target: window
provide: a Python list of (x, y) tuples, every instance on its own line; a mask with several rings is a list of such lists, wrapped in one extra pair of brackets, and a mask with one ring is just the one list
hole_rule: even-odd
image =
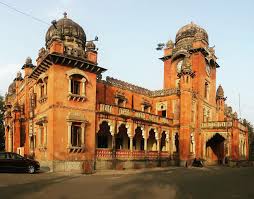
[(11, 153), (9, 153), (9, 159), (20, 160), (24, 159), (23, 158), (23, 157), (17, 154)]
[(205, 84), (204, 96), (206, 100), (207, 98), (208, 100), (209, 92), (209, 85), (207, 81)]
[(118, 104), (117, 105), (121, 107), (125, 107), (125, 100), (121, 99), (118, 99)]
[(79, 123), (73, 123), (71, 130), (71, 145), (74, 147), (81, 147), (81, 128)]
[(80, 82), (78, 80), (74, 79), (72, 79), (71, 82), (71, 93), (73, 94), (80, 95)]
[(162, 110), (161, 115), (162, 117), (166, 118), (167, 114), (167, 111), (166, 110)]
[(1, 160), (6, 159), (6, 153), (0, 153), (0, 160), (3, 159)]

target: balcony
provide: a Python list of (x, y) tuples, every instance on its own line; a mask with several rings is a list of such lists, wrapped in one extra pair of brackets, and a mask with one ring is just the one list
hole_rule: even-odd
[(145, 112), (135, 110), (121, 107), (115, 106), (116, 105), (99, 104), (97, 107), (98, 112), (104, 114), (108, 114), (123, 117), (128, 117), (137, 120), (145, 121), (150, 122), (167, 125), (171, 125), (173, 122), (173, 120), (169, 118), (160, 117), (160, 116), (153, 114)]
[[(155, 160), (159, 158), (164, 158), (162, 159), (169, 158), (170, 158), (169, 152), (165, 151), (161, 151), (159, 154), (158, 151), (153, 151), (135, 150), (131, 151), (126, 149), (118, 149), (115, 154), (116, 156), (115, 158), (119, 160)], [(101, 148), (97, 148), (96, 151), (96, 157), (97, 159), (106, 160), (112, 160), (113, 158), (113, 156), (112, 149), (108, 148), (103, 149)]]

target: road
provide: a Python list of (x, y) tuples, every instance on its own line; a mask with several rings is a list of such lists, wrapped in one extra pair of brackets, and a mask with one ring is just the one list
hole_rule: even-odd
[(194, 199), (199, 198), (203, 199), (214, 198), (218, 199), (223, 198), (238, 198), (242, 199), (249, 198), (254, 199), (254, 167), (233, 168), (221, 167), (195, 168), (175, 168), (159, 169), (153, 169), (144, 171), (101, 172), (94, 175), (68, 174), (64, 173), (41, 173), (32, 175), (26, 174), (22, 174), (0, 173), (0, 199), (39, 199), (43, 198), (54, 199), (106, 199), (133, 199), (137, 198), (146, 199), (169, 199), (173, 198)]

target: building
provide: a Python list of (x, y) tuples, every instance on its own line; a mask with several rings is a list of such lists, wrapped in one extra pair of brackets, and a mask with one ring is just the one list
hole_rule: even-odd
[(164, 55), (161, 59), (164, 64), (164, 89), (152, 91), (108, 76), (104, 81), (101, 74), (107, 69), (101, 68), (97, 62), (98, 51), (93, 41), (87, 41), (85, 32), (78, 24), (69, 19), (65, 12), (64, 17), (51, 25), (46, 34), (46, 47), (40, 49), (35, 66), (29, 57), (22, 67), (24, 75), (19, 72), (9, 87), (5, 100), (6, 105), (5, 120), (6, 150), (33, 157), (40, 161), (42, 165), (47, 165), (54, 171), (81, 171), (89, 173), (99, 169), (114, 169), (134, 168), (175, 165), (185, 166), (194, 158), (204, 159), (207, 165), (244, 160), (248, 158), (248, 140), (247, 129), (241, 122), (231, 108), (225, 104), (226, 97), (220, 84), (216, 91), (216, 73), (220, 66), (216, 61), (215, 48), (209, 47), (207, 31), (192, 22), (177, 31), (175, 42), (169, 40), (164, 47)]

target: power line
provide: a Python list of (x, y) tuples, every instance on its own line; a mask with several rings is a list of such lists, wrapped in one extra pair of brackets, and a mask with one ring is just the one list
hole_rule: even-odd
[(6, 3), (0, 1), (0, 4), (5, 5), (3, 6), (7, 7), (12, 10), (19, 13), (31, 18), (39, 22), (43, 23), (47, 25), (51, 25), (50, 24), (40, 19), (29, 14), (19, 10), (14, 7), (13, 7), (10, 5), (9, 5)]

